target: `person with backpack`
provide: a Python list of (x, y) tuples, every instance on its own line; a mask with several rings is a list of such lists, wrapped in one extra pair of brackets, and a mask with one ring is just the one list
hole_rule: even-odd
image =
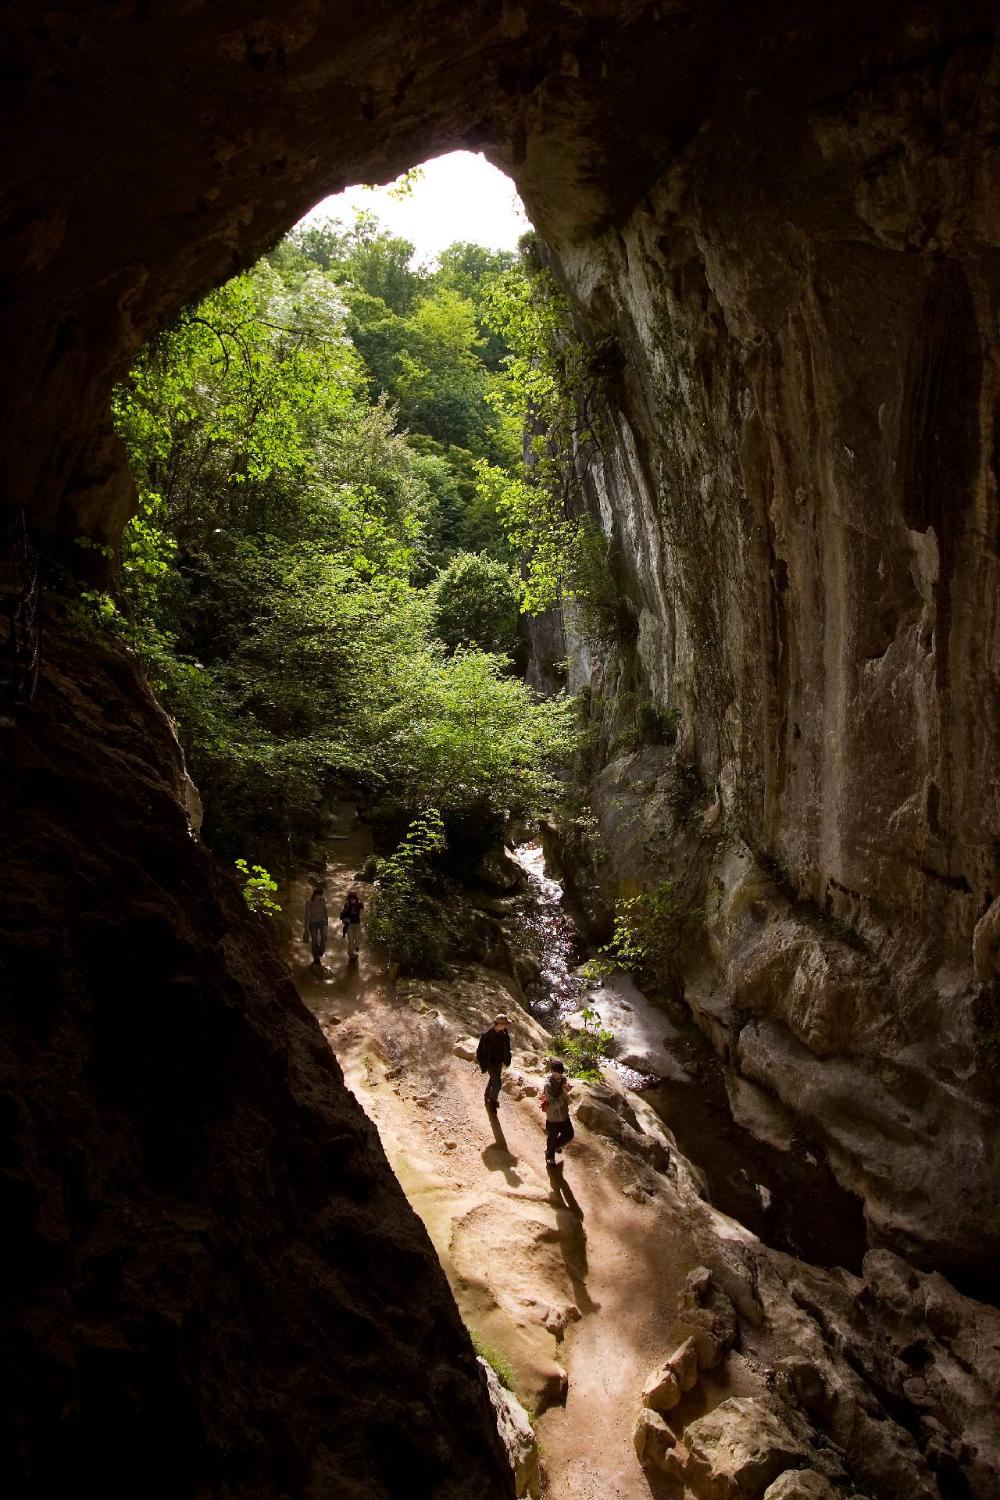
[(556, 1153), (561, 1151), (574, 1137), (574, 1131), (569, 1112), (570, 1086), (565, 1077), (565, 1067), (560, 1059), (552, 1059), (549, 1063), (550, 1073), (541, 1091), (541, 1107), (546, 1116), (546, 1164), (556, 1166)]
[(322, 956), (325, 950), (328, 924), (328, 914), (322, 886), (316, 885), (305, 905), (303, 940), (311, 945), (313, 966), (320, 967)]
[(482, 1033), (477, 1048), (476, 1058), (482, 1073), (489, 1075), (484, 1096), (485, 1108), (494, 1115), (499, 1107), (503, 1067), (511, 1064), (511, 1050), (507, 1015), (499, 1012), (490, 1027)]
[(348, 963), (357, 961), (359, 947), (361, 927), (361, 916), (364, 904), (358, 894), (352, 890), (348, 895), (340, 915), (343, 926), (343, 932), (348, 944)]

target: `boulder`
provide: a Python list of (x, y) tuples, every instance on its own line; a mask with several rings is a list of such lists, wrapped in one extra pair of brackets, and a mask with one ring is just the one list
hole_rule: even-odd
[[(764, 1500), (843, 1500), (843, 1491), (835, 1487), (829, 1479), (814, 1469), (788, 1469), (766, 1489)], [(856, 1491), (853, 1500), (865, 1500)]]
[(643, 1469), (663, 1469), (666, 1456), (673, 1447), (675, 1442), (674, 1434), (659, 1413), (643, 1407), (638, 1416), (633, 1433), (633, 1443), (640, 1463)]
[(587, 1098), (578, 1105), (575, 1112), (578, 1121), (596, 1134), (602, 1135), (620, 1145), (628, 1153), (644, 1161), (656, 1170), (664, 1173), (668, 1170), (670, 1162), (670, 1150), (661, 1142), (633, 1127), (611, 1106), (593, 1098)]
[(804, 1468), (815, 1462), (810, 1430), (801, 1417), (772, 1398), (732, 1397), (685, 1428), (683, 1462), (674, 1465), (688, 1487), (707, 1500), (761, 1500), (769, 1486), (788, 1468)]
[(712, 1369), (717, 1365), (725, 1353), (735, 1342), (737, 1330), (736, 1313), (730, 1298), (714, 1281), (711, 1271), (705, 1267), (699, 1267), (689, 1274), (678, 1300), (678, 1319), (675, 1325), (675, 1334), (692, 1338), (696, 1344), (698, 1364), (701, 1369)]
[(541, 1493), (541, 1475), (537, 1440), (527, 1413), (514, 1394), (503, 1386), (492, 1367), (480, 1357), (478, 1361), (484, 1372), (491, 1401), (496, 1414), (498, 1431), (506, 1449), (514, 1472), (516, 1497), (529, 1496), (537, 1500)]

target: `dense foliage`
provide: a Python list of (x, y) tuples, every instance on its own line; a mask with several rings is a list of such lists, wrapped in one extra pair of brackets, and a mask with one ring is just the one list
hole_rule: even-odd
[[(351, 227), (334, 224), (293, 233), (272, 255), (189, 310), (148, 346), (118, 396), (116, 416), (138, 481), (141, 510), (122, 541), (118, 595), (99, 600), (100, 612), (131, 636), (177, 723), (206, 806), (205, 837), (226, 856), (275, 852), (319, 832), (322, 801), (337, 790), (361, 791), (392, 827), (484, 834), (507, 809), (524, 814), (545, 805), (556, 789), (555, 769), (573, 742), (573, 706), (565, 699), (536, 699), (515, 674), (511, 658), (523, 588), (513, 565), (527, 533), (509, 498), (529, 490), (522, 457), (523, 398), (514, 389), (531, 357), (509, 341), (527, 276), (512, 256), (456, 244), (434, 268), (412, 269), (412, 247), (364, 217)], [(412, 853), (413, 833), (386, 874), (383, 914), (439, 845)]]

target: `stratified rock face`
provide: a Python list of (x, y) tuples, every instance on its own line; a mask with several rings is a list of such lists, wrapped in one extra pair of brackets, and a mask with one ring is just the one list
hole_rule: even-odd
[(354, 1100), (315, 1021), (299, 1000), (262, 919), (248, 915), (237, 886), (192, 839), (179, 800), (182, 766), (167, 724), (127, 656), (94, 640), (72, 644), (52, 629), (45, 677), (31, 719), (0, 730), (0, 826), (4, 831), (4, 880), (0, 896), (1, 1092), (5, 1137), (0, 1206), (4, 1245), (0, 1490), (12, 1496), (52, 1496), (83, 1487), (113, 1496), (178, 1496), (513, 1497), (513, 1483), (483, 1379), (431, 1245), (387, 1166), (376, 1132)]
[[(1000, 263), (1000, 111), (994, 27), (944, 23), (942, 7), (899, 26), (892, 46), (858, 46), (860, 21), (842, 16), (842, 35), (747, 45), (702, 125), (623, 223), (559, 254), (562, 273), (593, 327), (620, 344), (619, 376), (609, 394), (614, 437), (590, 479), (592, 507), (612, 537), (637, 636), (604, 655), (592, 679), (599, 718), (626, 725), (642, 698), (681, 710), (679, 759), (693, 764), (705, 792), (693, 810), (729, 848), (693, 896), (707, 902), (706, 943), (682, 977), (689, 1002), (731, 1060), (825, 1141), (840, 1177), (865, 1196), (874, 1233), (936, 1264), (989, 1275), (1000, 1246), (1000, 1135), (995, 1107), (1000, 1019), (997, 752), (1000, 705), (997, 304)], [(636, 759), (614, 763), (594, 788), (610, 853), (606, 890), (681, 872), (680, 848), (671, 849), (673, 756), (666, 753), (638, 796)], [(777, 885), (746, 860), (760, 852)]]

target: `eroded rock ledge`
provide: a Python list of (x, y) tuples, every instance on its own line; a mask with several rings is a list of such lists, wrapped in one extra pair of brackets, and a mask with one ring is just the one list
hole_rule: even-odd
[(180, 802), (182, 763), (168, 724), (126, 653), (98, 640), (74, 641), (56, 627), (48, 632), (46, 672), (31, 719), (0, 731), (0, 824), (4, 831), (4, 878), (0, 901), (0, 1074), (6, 1142), (0, 1186), (5, 1243), (2, 1486), (8, 1495), (54, 1495), (92, 1478), (105, 1494), (276, 1496), (513, 1496), (512, 1484), (482, 1376), (432, 1248), (312, 1017), (303, 1007), (268, 932), (246, 912), (238, 887), (191, 838)]

